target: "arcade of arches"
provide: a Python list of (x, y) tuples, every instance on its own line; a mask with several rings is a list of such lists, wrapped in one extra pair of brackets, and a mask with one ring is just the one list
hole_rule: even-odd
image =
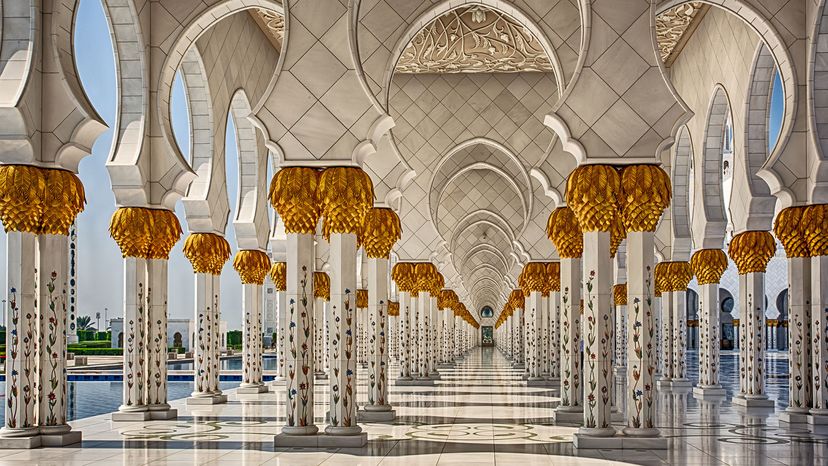
[[(0, 217), (6, 232), (4, 426), (0, 432), (2, 461), (162, 463), (181, 461), (292, 464), (512, 464), (547, 461), (568, 464), (808, 464), (828, 461), (828, 152), (828, 11), (825, 0), (149, 0), (1, 0), (0, 17)], [(79, 419), (68, 416), (67, 373), (67, 329), (74, 330), (74, 314), (67, 311), (70, 227), (88, 203), (80, 163), (107, 129), (113, 133), (106, 169), (116, 204), (108, 229), (123, 257), (123, 304), (121, 405), (115, 412)], [(102, 3), (114, 52), (116, 107), (114, 120), (105, 122), (91, 102), (76, 65), (76, 16), (81, 1)], [(192, 341), (191, 396), (173, 400), (168, 385), (168, 306), (171, 250), (181, 240), (195, 286)], [(243, 335), (239, 386), (226, 390), (220, 322), (233, 309), (240, 309)], [(242, 287), (241, 303), (222, 301), (220, 279), (225, 263), (232, 263)], [(172, 89), (181, 82), (188, 134), (180, 134)], [(237, 160), (228, 158), (227, 131), (235, 133)]]

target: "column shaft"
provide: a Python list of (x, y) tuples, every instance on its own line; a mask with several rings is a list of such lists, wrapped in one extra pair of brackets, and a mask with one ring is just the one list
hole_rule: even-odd
[(277, 291), (277, 328), (278, 340), (277, 344), (278, 366), (278, 377), (282, 378), (286, 377), (285, 367), (286, 349), (286, 340), (285, 338), (287, 329), (286, 327), (287, 323), (286, 316), (287, 314), (286, 291)]
[(262, 294), (261, 285), (255, 284), (242, 284), (242, 306), (244, 314), (242, 364), (243, 368), (241, 388), (254, 388), (263, 387), (261, 366), (262, 362), (261, 346), (259, 341), (261, 316), (261, 305)]
[(811, 280), (811, 325), (812, 345), (811, 352), (812, 356), (813, 406), (811, 413), (818, 416), (828, 416), (828, 256), (816, 256), (811, 258), (810, 276)]
[(36, 337), (38, 323), (36, 309), (36, 261), (37, 237), (30, 233), (11, 231), (7, 233), (6, 278), (6, 338), (5, 423), (0, 435), (6, 437), (22, 437), (37, 434), (34, 389), (38, 383), (38, 376), (36, 370)]
[(147, 295), (148, 303), (147, 326), (148, 347), (147, 368), (147, 404), (150, 411), (165, 411), (170, 409), (167, 403), (167, 358), (168, 354), (167, 333), (167, 309), (168, 261), (164, 259), (151, 259), (147, 261), (148, 281), (149, 285)]
[(613, 325), (610, 321), (612, 294), (612, 262), (609, 250), (610, 232), (588, 231), (584, 233), (584, 316), (583, 323), (584, 353), (584, 395), (585, 399), (584, 422), (581, 432), (586, 435), (606, 436), (613, 435), (615, 431), (610, 424), (610, 391), (609, 387), (611, 367), (610, 342)]
[(719, 283), (710, 283), (699, 286), (699, 317), (700, 321), (699, 360), (699, 388), (722, 388), (719, 384), (720, 321), (720, 315), (718, 295), (719, 291)]
[(764, 333), (765, 318), (764, 313), (764, 273), (758, 272), (752, 272), (740, 276), (740, 325), (743, 331), (740, 337), (744, 343), (740, 350), (740, 392), (738, 396), (747, 399), (767, 399), (764, 390), (764, 366), (765, 362)]
[(398, 320), (398, 332), (399, 352), (398, 361), (400, 369), (400, 379), (407, 380), (411, 380), (411, 368), (410, 355), (412, 338), (410, 338), (411, 330), (411, 313), (409, 292), (400, 291), (398, 294), (400, 314)]
[(673, 338), (673, 300), (670, 292), (663, 292), (660, 301), (661, 306), (660, 313), (661, 346), (660, 351), (662, 355), (662, 380), (671, 381), (675, 373), (674, 365)]
[(313, 266), (315, 261), (313, 249), (313, 235), (307, 234), (287, 233), (287, 255), (286, 298), (288, 303), (286, 319), (287, 323), (286, 342), (287, 401), (285, 405), (286, 411), (286, 424), (283, 428), (283, 433), (291, 435), (313, 435), (319, 430), (314, 424), (313, 330), (314, 326), (313, 279)]
[(147, 411), (146, 396), (147, 375), (145, 370), (147, 355), (147, 328), (146, 324), (147, 314), (147, 260), (127, 256), (124, 260), (124, 322), (123, 333), (124, 337), (123, 360), (123, 399), (118, 411), (127, 412), (134, 412)]
[(672, 291), (673, 331), (672, 339), (673, 347), (673, 359), (674, 381), (686, 382), (686, 353), (687, 331), (686, 291)]
[(419, 316), (418, 321), (418, 361), (417, 370), (418, 378), (423, 379), (429, 378), (429, 365), (431, 357), (430, 332), (430, 312), (431, 304), (430, 293), (426, 291), (420, 291), (418, 298), (418, 312)]
[(357, 239), (354, 233), (333, 233), (330, 237), (330, 259), (331, 298), (330, 303), (332, 324), (331, 329), (330, 386), (331, 390), (330, 407), (330, 422), (325, 431), (329, 434), (340, 435), (353, 435), (361, 433), (361, 429), (357, 424), (356, 410), (357, 380), (356, 342), (354, 338), (356, 327), (356, 265)]
[(561, 365), (561, 410), (576, 412), (582, 410), (581, 372), (581, 362), (580, 358), (581, 348), (581, 311), (580, 307), (581, 287), (581, 258), (562, 258), (561, 263), (561, 293), (560, 297), (561, 321), (560, 355)]
[(226, 345), (226, 338), (222, 336), (221, 327), (221, 283), (219, 275), (212, 275), (212, 314), (210, 334), (211, 358), (212, 369), (209, 376), (210, 390), (214, 395), (221, 395), (223, 391), (219, 388), (220, 382), (221, 358), (221, 348)]
[(369, 364), (369, 404), (364, 408), (369, 411), (389, 411), (391, 407), (388, 402), (387, 370), (388, 364), (388, 340), (387, 336), (388, 322), (387, 310), (388, 306), (388, 259), (382, 258), (368, 258), (368, 295), (370, 359)]
[(66, 373), (66, 362), (67, 342), (66, 337), (68, 282), (68, 237), (61, 235), (38, 235), (38, 277), (39, 297), (38, 301), (39, 325), (39, 409), (38, 424), (41, 434), (56, 434), (68, 432), (72, 429), (66, 423), (67, 406), (66, 393), (67, 386)]
[(627, 306), (619, 306), (618, 311), (622, 315), (626, 312), (626, 331), (629, 337), (625, 346), (627, 369), (626, 401), (627, 405), (627, 427), (623, 430), (627, 435), (642, 436), (656, 436), (654, 404), (655, 395), (654, 386), (654, 375), (657, 363), (655, 352), (655, 323), (653, 317), (652, 299), (654, 284), (654, 233), (646, 232), (629, 232), (627, 239)]
[(194, 352), (194, 390), (192, 394), (194, 398), (212, 397), (210, 382), (210, 376), (213, 370), (212, 360), (213, 356), (212, 346), (213, 332), (212, 324), (213, 316), (212, 304), (213, 298), (213, 280), (211, 275), (197, 272), (194, 276), (195, 284), (195, 321), (196, 325), (195, 340), (192, 345)]
[(560, 292), (556, 291), (552, 291), (548, 300), (549, 306), (549, 347), (550, 369), (550, 379), (557, 380), (561, 378), (561, 333), (560, 310)]

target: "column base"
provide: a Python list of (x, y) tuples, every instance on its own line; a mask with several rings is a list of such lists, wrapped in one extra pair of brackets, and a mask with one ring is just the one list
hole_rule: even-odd
[(616, 377), (626, 377), (626, 366), (618, 366), (614, 368), (614, 373)]
[(811, 410), (810, 414), (808, 417), (807, 421), (809, 425), (828, 425), (828, 410)]
[(428, 377), (433, 380), (440, 380), (441, 378), (441, 374), (438, 372), (433, 372), (429, 374)]
[(193, 396), (186, 399), (186, 404), (189, 406), (193, 405), (197, 406), (222, 404), (227, 403), (227, 395), (220, 394), (222, 395), (213, 395), (204, 397), (202, 396), (197, 397)]
[(537, 378), (529, 378), (526, 383), (526, 387), (541, 387), (548, 388), (557, 387), (560, 383), (555, 383), (549, 379)]
[(720, 386), (712, 386), (700, 387), (698, 386), (693, 388), (693, 392), (694, 398), (702, 400), (719, 400), (724, 398), (726, 394), (726, 390)]
[(523, 363), (512, 363), (511, 367), (514, 369), (525, 369)]
[(412, 381), (414, 379), (411, 377), (398, 377), (398, 378), (394, 380), (394, 384), (397, 385), (405, 386), (406, 384), (407, 383)]
[(561, 382), (560, 377), (547, 377), (547, 381), (551, 382), (553, 385), (554, 386), (559, 388)]
[(438, 365), (438, 369), (450, 369), (455, 367), (455, 364), (452, 362), (444, 362), (446, 363), (441, 363)]
[(435, 384), (434, 379), (425, 379), (415, 378), (417, 379), (403, 380), (398, 379), (396, 383), (397, 386), (434, 386)]
[(69, 432), (46, 434), (40, 434), (40, 443), (42, 447), (60, 447), (72, 445), (80, 443), (82, 440), (82, 431), (67, 431)]
[(328, 377), (327, 373), (323, 373), (316, 373), (314, 374), (314, 378), (317, 380), (327, 380), (328, 378)]
[(746, 398), (742, 396), (737, 395), (731, 401), (733, 405), (742, 407), (747, 408), (774, 408), (774, 401), (766, 398)]
[(556, 423), (563, 423), (581, 425), (583, 424), (583, 414), (582, 407), (572, 407), (560, 406), (552, 411), (551, 419)]
[(394, 421), (396, 417), (396, 410), (391, 409), (390, 405), (385, 405), (390, 409), (381, 411), (372, 410), (368, 410), (369, 406), (362, 410), (359, 410), (357, 414), (359, 422), (377, 423)]
[(151, 419), (149, 411), (118, 411), (112, 413), (111, 418), (111, 422), (137, 422), (146, 421)]
[(805, 424), (809, 423), (809, 418), (811, 417), (807, 411), (808, 410), (800, 411), (792, 411), (786, 410), (779, 413), (778, 417), (780, 423), (791, 424)]
[(149, 412), (150, 416), (150, 420), (168, 420), (177, 419), (178, 415), (177, 409), (167, 408), (166, 409), (150, 410)]
[(288, 447), (311, 448), (359, 448), (367, 445), (367, 433), (363, 432), (357, 435), (334, 435), (318, 433), (311, 435), (291, 435), (283, 433), (277, 434), (274, 438), (274, 446), (278, 448)]
[(34, 449), (42, 446), (42, 439), (40, 435), (34, 434), (36, 435), (21, 437), (6, 437), (0, 436), (0, 449)]
[(617, 433), (613, 436), (605, 437), (592, 436), (580, 432), (576, 432), (573, 437), (573, 444), (576, 449), (582, 449), (637, 450), (668, 450), (668, 439), (659, 435), (655, 437), (642, 437), (626, 435), (622, 433)]
[(268, 387), (263, 384), (261, 385), (245, 386), (237, 389), (236, 393), (244, 395), (254, 394), (258, 394), (268, 392)]

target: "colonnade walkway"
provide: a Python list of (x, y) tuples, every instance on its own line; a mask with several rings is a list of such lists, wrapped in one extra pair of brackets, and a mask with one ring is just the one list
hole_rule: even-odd
[[(702, 402), (694, 399), (690, 390), (658, 393), (657, 426), (670, 443), (669, 450), (575, 450), (571, 439), (578, 426), (553, 425), (551, 414), (558, 401), (555, 389), (526, 387), (521, 373), (495, 348), (475, 348), (451, 369), (441, 369), (442, 377), (433, 387), (391, 387), (390, 398), (398, 416), (392, 424), (362, 424), (370, 437), (367, 447), (351, 449), (276, 449), (273, 440), (284, 424), (283, 390), (256, 395), (240, 395), (231, 390), (228, 404), (208, 406), (187, 406), (182, 399), (170, 403), (180, 411), (178, 420), (112, 423), (108, 414), (71, 422), (72, 426), (85, 432), (81, 448), (45, 448), (33, 450), (0, 450), (0, 465), (29, 464), (107, 464), (199, 465), (224, 464), (259, 465), (435, 465), (439, 464), (490, 465), (572, 464), (577, 465), (643, 464), (708, 465), (781, 465), (826, 464), (828, 460), (828, 428), (821, 432), (780, 428), (774, 410), (753, 411), (732, 407), (729, 402)], [(323, 410), (328, 394), (327, 381), (319, 381), (315, 388), (317, 426), (324, 426)], [(737, 365), (727, 364), (722, 369), (729, 372), (737, 370)], [(366, 384), (367, 371), (360, 369), (361, 383)], [(736, 374), (723, 374), (725, 380)], [(398, 373), (392, 365), (391, 374)]]

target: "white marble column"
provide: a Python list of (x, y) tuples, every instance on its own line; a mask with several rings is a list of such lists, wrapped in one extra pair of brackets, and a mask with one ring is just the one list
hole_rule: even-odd
[(615, 304), (615, 365), (619, 376), (626, 373), (627, 357), (627, 329), (626, 325), (627, 321), (627, 306), (623, 304)]
[(661, 342), (660, 353), (662, 356), (662, 376), (660, 381), (665, 381), (669, 384), (674, 376), (674, 354), (672, 350), (673, 332), (674, 328), (673, 323), (673, 304), (672, 293), (668, 291), (662, 291), (660, 300), (660, 330)]
[(686, 291), (687, 290), (674, 290), (671, 294), (673, 316), (672, 320), (673, 328), (672, 332), (673, 366), (673, 373), (672, 386), (689, 386), (690, 382), (686, 375), (686, 355), (687, 333)]
[[(325, 335), (331, 333), (331, 328), (325, 328), (333, 324), (330, 321), (325, 319), (326, 309), (325, 297), (315, 296), (314, 301), (314, 317), (313, 346), (314, 368), (314, 376), (318, 379), (327, 379), (325, 359), (326, 361), (326, 348), (328, 339)], [(330, 364), (330, 356), (328, 356), (328, 361)]]
[(811, 423), (816, 424), (828, 424), (828, 256), (821, 255), (810, 258), (811, 300), (811, 333), (812, 339), (811, 352), (812, 356), (813, 406), (810, 412), (812, 416)]
[(41, 434), (50, 435), (64, 435), (70, 432), (71, 428), (67, 423), (66, 374), (66, 362), (67, 342), (66, 338), (68, 282), (68, 237), (64, 235), (43, 234), (38, 236), (38, 299), (39, 325), (39, 405), (38, 426)]
[(707, 283), (699, 286), (699, 306), (700, 328), (699, 361), (699, 388), (706, 390), (710, 389), (717, 390), (723, 389), (719, 383), (719, 371), (720, 331), (719, 288), (718, 283)]
[(213, 275), (206, 273), (194, 273), (195, 285), (195, 340), (192, 345), (194, 352), (194, 390), (186, 403), (191, 404), (212, 404), (226, 401), (226, 397), (222, 399), (213, 395), (210, 377), (213, 371), (213, 339), (219, 337), (213, 334)]
[(282, 381), (286, 376), (285, 366), (286, 352), (286, 343), (287, 321), (286, 317), (287, 303), (285, 290), (277, 288), (276, 292), (277, 296), (276, 299), (277, 305), (276, 314), (278, 339), (277, 344), (278, 369), (277, 380)]
[(548, 299), (549, 309), (549, 348), (550, 372), (549, 376), (550, 380), (558, 382), (561, 378), (561, 342), (560, 291), (552, 290)]
[(551, 329), (550, 316), (550, 300), (548, 295), (542, 297), (542, 301), (539, 316), (539, 325), (538, 340), (540, 376), (549, 380), (551, 372), (550, 365), (551, 364), (549, 352), (550, 344), (550, 333)]
[(147, 375), (145, 371), (147, 356), (147, 295), (147, 261), (141, 258), (124, 257), (124, 289), (123, 366), (124, 370), (123, 379), (123, 400), (118, 412), (112, 414), (112, 421), (147, 420), (149, 416), (146, 398)]
[(362, 434), (362, 429), (357, 423), (357, 366), (354, 337), (356, 328), (355, 314), (357, 280), (356, 271), (357, 238), (354, 233), (331, 233), (329, 240), (330, 246), (331, 314), (332, 326), (330, 368), (330, 421), (325, 430), (326, 434), (341, 436), (352, 436)]
[(454, 345), (455, 351), (454, 356), (455, 360), (459, 360), (463, 357), (462, 344), (460, 337), (460, 333), (462, 329), (463, 323), (462, 318), (458, 315), (454, 315)]
[(312, 435), (318, 433), (318, 428), (314, 423), (314, 388), (313, 331), (314, 327), (313, 278), (314, 254), (312, 234), (298, 233), (288, 233), (286, 250), (287, 268), (286, 296), (287, 308), (286, 356), (285, 360), (287, 380), (285, 386), (287, 394), (286, 411), (286, 424), (282, 429), (282, 433), (288, 435)]
[(430, 316), (431, 300), (429, 291), (420, 290), (418, 294), (417, 305), (418, 303), (417, 336), (417, 378), (421, 380), (430, 380), (429, 374), (430, 346)]
[(626, 377), (626, 385), (627, 425), (623, 432), (627, 435), (637, 437), (654, 437), (659, 435), (659, 431), (655, 427), (655, 384), (654, 375), (657, 363), (655, 352), (656, 341), (652, 302), (654, 286), (654, 233), (650, 231), (629, 231), (626, 239), (627, 265), (626, 306), (619, 307), (618, 312), (623, 314), (626, 307), (626, 322), (627, 342), (625, 346), (627, 368)]
[(148, 283), (147, 296), (148, 305), (147, 320), (147, 371), (147, 392), (146, 403), (152, 419), (173, 419), (177, 417), (177, 409), (171, 409), (167, 401), (167, 373), (168, 343), (167, 339), (168, 325), (167, 295), (168, 291), (168, 259), (148, 259), (147, 264)]
[(526, 299), (527, 319), (527, 326), (526, 339), (528, 351), (527, 355), (528, 379), (530, 381), (542, 380), (541, 367), (541, 349), (542, 343), (538, 333), (541, 329), (543, 310), (543, 297), (541, 291), (532, 291)]
[(412, 379), (418, 378), (420, 369), (420, 360), (424, 350), (423, 345), (422, 332), (420, 331), (421, 319), (421, 312), (420, 305), (419, 292), (416, 288), (411, 291), (409, 298), (409, 333), (410, 337), (408, 341), (409, 355), (409, 373)]
[(261, 367), (262, 363), (262, 352), (259, 337), (260, 333), (262, 290), (262, 286), (254, 283), (244, 283), (242, 287), (242, 310), (244, 317), (243, 328), (242, 383), (236, 393), (245, 394), (254, 394), (266, 392), (268, 388), (263, 384)]
[(368, 258), (368, 285), (369, 341), (370, 345), (369, 366), (369, 382), (368, 403), (361, 414), (366, 420), (379, 421), (389, 421), (395, 419), (395, 414), (388, 400), (388, 376), (387, 372), (389, 359), (388, 342), (388, 333), (389, 327), (387, 314), (388, 304), (388, 258)]
[(560, 356), (561, 362), (561, 403), (556, 411), (579, 413), (583, 411), (583, 397), (581, 387), (581, 311), (580, 306), (582, 277), (581, 258), (561, 258), (561, 292), (560, 296), (561, 322)]
[(765, 406), (772, 407), (774, 402), (769, 400), (765, 391), (765, 369), (764, 326), (765, 322), (764, 307), (764, 272), (751, 272), (739, 275), (740, 295), (740, 321), (742, 345), (740, 349), (740, 391), (734, 398), (733, 403), (751, 407)]
[(411, 348), (411, 331), (412, 311), (410, 307), (410, 293), (406, 291), (399, 291), (398, 294), (400, 314), (398, 320), (399, 324), (398, 328), (399, 346), (399, 357), (398, 361), (400, 369), (400, 373), (398, 381), (412, 381), (410, 356)]
[(584, 270), (584, 311), (582, 323), (584, 344), (584, 425), (577, 434), (589, 436), (613, 436), (616, 430), (610, 425), (610, 374), (611, 370), (610, 339), (613, 324), (610, 319), (612, 296), (612, 262), (610, 254), (610, 233), (606, 231), (585, 231), (583, 264)]
[(440, 319), (440, 313), (438, 307), (438, 298), (434, 295), (430, 295), (429, 306), (430, 323), (429, 328), (429, 356), (428, 363), (429, 377), (433, 379), (439, 379), (440, 375), (437, 370), (439, 358), (441, 351), (441, 346), (439, 337)]
[(211, 356), (212, 370), (210, 373), (209, 379), (211, 390), (214, 396), (220, 399), (226, 399), (226, 395), (223, 395), (220, 386), (221, 356), (221, 350), (222, 346), (226, 345), (226, 336), (223, 336), (221, 330), (221, 284), (220, 275), (212, 275), (212, 325), (210, 341), (211, 341)]

